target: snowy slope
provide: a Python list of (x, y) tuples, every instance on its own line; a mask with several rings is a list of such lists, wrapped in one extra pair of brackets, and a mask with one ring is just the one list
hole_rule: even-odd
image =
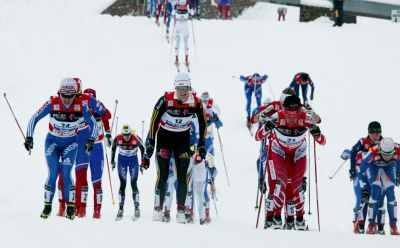
[[(179, 247), (264, 247), (278, 241), (284, 248), (295, 245), (299, 247), (372, 247), (385, 244), (392, 248), (397, 239), (387, 236), (356, 236), (351, 233), (353, 198), (352, 188), (345, 167), (332, 182), (328, 178), (341, 162), (339, 155), (344, 148), (348, 148), (364, 135), (369, 121), (378, 119), (384, 127), (384, 134), (399, 140), (398, 129), (400, 120), (395, 114), (399, 87), (396, 83), (400, 58), (398, 26), (389, 22), (365, 20), (360, 25), (346, 25), (340, 29), (331, 28), (331, 23), (296, 23), (297, 17), (285, 23), (276, 23), (276, 5), (258, 4), (248, 15), (233, 21), (202, 20), (194, 22), (198, 59), (191, 48), (193, 87), (199, 92), (208, 90), (222, 110), (224, 125), (221, 131), (231, 186), (227, 186), (220, 153), (216, 156), (219, 170), (218, 183), (218, 200), (219, 219), (214, 216), (210, 226), (186, 225), (155, 223), (151, 221), (155, 172), (153, 160), (151, 167), (139, 180), (142, 216), (138, 222), (133, 223), (127, 219), (119, 223), (113, 222), (118, 207), (112, 205), (107, 172), (105, 168), (103, 179), (104, 203), (101, 221), (91, 219), (92, 197), (89, 201), (88, 218), (71, 221), (54, 216), (59, 204), (55, 198), (53, 215), (45, 222), (38, 217), (43, 205), (43, 186), (47, 172), (43, 154), (44, 138), (47, 131), (47, 119), (38, 124), (34, 138), (35, 146), (31, 156), (26, 153), (22, 145), (23, 140), (4, 101), (0, 101), (1, 121), (0, 136), (3, 140), (0, 145), (1, 155), (0, 192), (2, 244), (11, 247), (31, 246), (40, 247), (100, 246), (128, 245), (132, 247), (156, 247), (161, 245)], [(165, 90), (171, 90), (176, 70), (171, 61), (170, 47), (161, 36), (161, 30), (146, 18), (104, 16), (99, 14), (112, 0), (61, 0), (57, 1), (3, 0), (0, 5), (0, 90), (7, 93), (24, 131), (29, 118), (51, 95), (55, 94), (60, 80), (68, 76), (81, 77), (85, 88), (92, 87), (97, 90), (99, 98), (112, 110), (116, 97), (120, 104), (118, 108), (119, 124), (129, 123), (140, 132), (142, 119), (147, 132), (151, 111), (155, 102)], [(315, 100), (312, 104), (323, 119), (322, 129), (328, 140), (326, 147), (318, 148), (318, 172), (321, 233), (317, 233), (315, 187), (312, 182), (311, 216), (306, 216), (312, 233), (255, 230), (256, 214), (254, 210), (257, 177), (255, 167), (259, 147), (244, 126), (245, 117), (243, 87), (232, 75), (249, 74), (255, 71), (271, 76), (262, 94), (278, 98), (280, 90), (288, 85), (297, 71), (308, 71), (316, 84)], [(113, 172), (112, 176), (114, 195), (116, 199), (119, 184), (117, 173)], [(126, 213), (132, 210), (132, 203), (127, 196)], [(271, 13), (271, 18), (265, 18), (263, 13)]]

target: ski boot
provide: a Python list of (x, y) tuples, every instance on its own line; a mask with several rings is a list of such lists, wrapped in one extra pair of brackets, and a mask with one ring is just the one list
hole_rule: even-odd
[(358, 226), (356, 228), (356, 232), (354, 233), (359, 234), (364, 234), (365, 232), (365, 222), (363, 221), (359, 221)]
[(52, 209), (52, 205), (47, 203), (46, 202), (43, 210), (40, 216), (41, 218), (46, 219), (50, 216)]
[(75, 216), (79, 218), (83, 218), (86, 217), (86, 206), (77, 206), (79, 207), (75, 207)]
[(120, 208), (118, 211), (117, 215), (115, 220), (118, 221), (122, 219), (123, 217), (123, 212), (124, 210)]
[(399, 230), (398, 232), (397, 226), (395, 223), (394, 225), (390, 225), (390, 234), (393, 235), (400, 235)]
[(210, 210), (209, 208), (206, 208), (205, 213), (205, 220), (206, 224), (210, 224), (211, 223)]
[(178, 223), (185, 224), (186, 222), (186, 220), (185, 211), (181, 209), (179, 210), (178, 210), (176, 218)]
[(65, 216), (65, 212), (66, 208), (65, 203), (64, 204), (60, 203), (58, 213), (57, 211), (57, 216), (63, 217)]
[(368, 234), (376, 234), (377, 232), (377, 226), (374, 222), (373, 224), (369, 224), (368, 227), (367, 231), (365, 232)]
[(378, 224), (378, 234), (385, 235), (384, 224)]
[(265, 218), (264, 229), (266, 229), (271, 228), (271, 227), (273, 223), (273, 216), (268, 216)]
[(162, 215), (162, 220), (160, 221), (164, 222), (169, 223), (171, 218), (170, 217), (170, 212), (169, 210), (165, 210), (163, 216)]
[(206, 224), (206, 223), (205, 219), (200, 219), (200, 225), (202, 225)]
[(140, 217), (140, 213), (139, 206), (135, 206), (134, 215), (135, 218), (139, 218)]
[(281, 215), (274, 215), (273, 218), (271, 228), (275, 230), (278, 229), (282, 229), (282, 224)]
[(247, 117), (246, 122), (246, 126), (250, 131), (251, 129), (251, 124), (250, 117)]
[(185, 214), (186, 223), (191, 224), (194, 222), (193, 219), (193, 210), (191, 209), (186, 209)]
[(100, 219), (101, 217), (101, 209), (99, 208), (95, 208), (93, 214), (93, 218), (96, 219)]
[(74, 204), (67, 204), (66, 212), (66, 216), (65, 217), (71, 220), (73, 220), (75, 217), (75, 212), (74, 214), (75, 207), (74, 209)]
[(162, 217), (162, 212), (161, 208), (157, 207), (155, 207), (153, 213), (153, 221), (161, 221)]
[(303, 216), (297, 216), (295, 222), (295, 229), (297, 230), (304, 231), (308, 231), (309, 229), (308, 225), (306, 224), (304, 219)]
[(283, 227), (284, 230), (294, 230), (294, 217), (292, 216), (288, 217), (287, 217), (286, 221)]

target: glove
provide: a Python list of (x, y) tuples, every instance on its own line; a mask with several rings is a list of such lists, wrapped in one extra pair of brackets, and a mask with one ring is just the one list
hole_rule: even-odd
[(24, 144), (26, 150), (29, 151), (32, 149), (33, 149), (33, 138), (31, 137), (26, 137)]
[(267, 131), (271, 131), (274, 127), (275, 129), (275, 124), (271, 121), (273, 120), (271, 120), (270, 119), (266, 121), (264, 127), (264, 129)]
[(150, 164), (150, 159), (145, 157), (142, 159), (142, 162), (140, 166), (142, 167), (140, 168), (143, 168), (147, 170), (149, 168)]
[(86, 153), (90, 153), (92, 150), (94, 145), (95, 139), (92, 137), (88, 139), (86, 144), (85, 147)]
[(314, 127), (310, 129), (310, 131), (311, 135), (315, 137), (319, 137), (321, 134), (320, 128), (318, 126), (314, 126)]
[(261, 191), (264, 195), (266, 192), (266, 187), (267, 189), (266, 183), (264, 180), (263, 182), (261, 178), (259, 181), (259, 187), (260, 193)]
[(206, 154), (207, 152), (203, 144), (201, 147), (200, 145), (197, 149), (198, 152), (202, 160), (206, 158)]
[(112, 168), (112, 172), (114, 170), (116, 166), (116, 162), (115, 161), (111, 161)]
[(105, 137), (107, 141), (107, 146), (110, 147), (111, 147), (112, 143), (112, 139), (111, 132), (107, 131), (106, 132)]
[(364, 189), (363, 189), (361, 194), (361, 198), (363, 203), (368, 203), (370, 195), (368, 190)]
[(351, 181), (354, 180), (355, 174), (356, 176), (356, 172), (355, 168), (350, 168), (349, 171), (349, 177)]
[(342, 152), (341, 157), (343, 160), (347, 160), (350, 159), (351, 155), (351, 151), (347, 149), (346, 149)]
[(200, 163), (203, 159), (202, 159), (200, 154), (199, 153), (195, 153), (195, 155), (194, 160), (196, 164)]
[(307, 177), (303, 177), (302, 180), (302, 184), (301, 188), (304, 194), (306, 192), (307, 186)]
[(153, 146), (150, 142), (146, 145), (146, 149), (145, 153), (147, 154), (147, 158), (150, 159), (154, 152), (154, 144)]

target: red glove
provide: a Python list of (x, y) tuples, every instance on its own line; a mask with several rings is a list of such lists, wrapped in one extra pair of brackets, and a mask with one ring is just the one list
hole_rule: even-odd
[(149, 168), (150, 164), (150, 160), (148, 158), (144, 158), (143, 157), (142, 162), (140, 166), (145, 169), (147, 170)]

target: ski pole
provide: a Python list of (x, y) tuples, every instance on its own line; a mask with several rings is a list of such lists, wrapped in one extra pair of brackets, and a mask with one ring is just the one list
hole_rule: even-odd
[[(256, 224), (256, 230), (258, 227), (260, 214), (262, 207), (261, 208), (262, 204), (264, 195), (264, 193), (262, 193), (260, 197), (260, 205), (258, 209), (257, 219)], [(264, 184), (266, 173), (266, 169), (268, 162), (267, 160), (264, 167), (264, 173), (262, 182), (262, 186), (260, 190), (261, 191), (263, 192), (264, 191)], [(269, 142), (270, 144), (270, 139)]]
[[(112, 184), (110, 171), (108, 157), (106, 146), (105, 139), (103, 139), (103, 143), (105, 156), (106, 160), (107, 168), (109, 179), (111, 193), (112, 199), (112, 204), (115, 205), (115, 200), (114, 200)], [(104, 125), (103, 127), (103, 133), (104, 131)]]
[[(26, 139), (24, 134), (20, 125), (12, 108), (8, 100), (5, 92), (4, 91), (3, 95), (11, 112), (19, 129), (23, 137), (23, 138), (25, 142), (25, 138)], [(29, 156), (31, 153), (31, 149), (29, 149)]]
[(116, 98), (115, 102), (115, 106), (114, 110), (112, 123), (110, 131), (112, 133), (113, 128), (114, 124), (115, 117), (117, 109), (118, 104), (118, 100)]
[(225, 160), (223, 151), (223, 147), (219, 131), (218, 127), (217, 129), (217, 132), (220, 146), (222, 158), (223, 160), (225, 171), (227, 179), (228, 186), (230, 186), (229, 177), (227, 171)]
[[(264, 138), (261, 142), (260, 153), (259, 158), (258, 162), (259, 161), (257, 165), (258, 169), (258, 172), (259, 174), (262, 167), (262, 165), (261, 161), (263, 149), (265, 149), (265, 140)], [(257, 178), (257, 190), (256, 199), (255, 210), (259, 209), (258, 208), (258, 204), (259, 192), (260, 191), (259, 188), (259, 178)]]
[(310, 155), (311, 157), (310, 150), (310, 144), (311, 146), (310, 139), (310, 133), (308, 133), (308, 157), (307, 161), (308, 163), (307, 167), (308, 171), (308, 184), (309, 188), (308, 193), (308, 215), (311, 215), (311, 183), (311, 170)]
[[(213, 194), (211, 194), (213, 201), (216, 214), (219, 219), (219, 216), (216, 203), (216, 197), (215, 192), (210, 192)], [(208, 167), (208, 172), (210, 176), (211, 181), (211, 185), (215, 190), (214, 180), (209, 170), (211, 169), (209, 168)]]
[(320, 232), (320, 222), (319, 207), (318, 192), (318, 188), (317, 173), (318, 175), (317, 170), (317, 163), (316, 159), (317, 161), (316, 154), (316, 142), (314, 138), (314, 157), (315, 173), (315, 177), (316, 191), (316, 195), (317, 209), (318, 225), (318, 229)]
[(194, 29), (193, 20), (191, 20), (192, 32), (194, 44), (195, 56), (195, 60), (197, 63), (197, 53), (196, 42)]
[(329, 177), (329, 179), (333, 179), (335, 176), (347, 161), (348, 160), (344, 160), (339, 167), (332, 176)]
[(144, 122), (146, 121), (142, 120), (142, 130), (141, 131), (142, 135), (142, 139), (144, 139), (145, 141), (144, 134)]
[(116, 137), (118, 133), (118, 123), (119, 117), (116, 117), (116, 126), (115, 133), (114, 137)]

